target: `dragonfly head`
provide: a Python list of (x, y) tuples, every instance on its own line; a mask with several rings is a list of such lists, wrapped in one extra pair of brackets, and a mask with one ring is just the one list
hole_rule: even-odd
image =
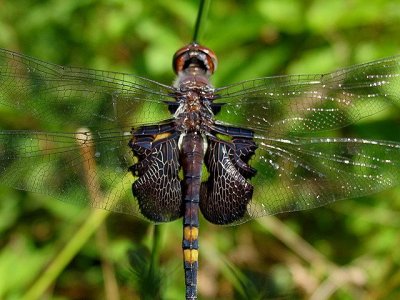
[(207, 75), (212, 75), (217, 67), (217, 59), (215, 53), (211, 50), (196, 43), (192, 43), (183, 47), (176, 52), (173, 58), (173, 67), (176, 74), (178, 74), (191, 68), (203, 70)]

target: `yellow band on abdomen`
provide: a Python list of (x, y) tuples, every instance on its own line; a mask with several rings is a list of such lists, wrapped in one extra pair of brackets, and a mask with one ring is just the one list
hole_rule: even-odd
[(198, 228), (196, 227), (195, 227), (188, 226), (184, 227), (184, 239), (191, 242), (197, 239), (198, 237)]
[(192, 249), (183, 249), (184, 257), (185, 262), (193, 264), (192, 263), (199, 261), (198, 260), (198, 250)]

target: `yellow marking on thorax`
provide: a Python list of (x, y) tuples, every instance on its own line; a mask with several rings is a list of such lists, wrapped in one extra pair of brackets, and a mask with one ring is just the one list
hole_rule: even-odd
[(170, 132), (167, 132), (159, 134), (152, 136), (154, 137), (154, 141), (160, 140), (166, 138), (170, 136), (171, 134)]
[(197, 239), (198, 237), (198, 228), (196, 227), (195, 227), (188, 226), (184, 227), (184, 239), (191, 242)]
[(198, 250), (192, 249), (185, 249), (184, 251), (183, 249), (184, 257), (185, 262), (192, 264), (198, 261)]

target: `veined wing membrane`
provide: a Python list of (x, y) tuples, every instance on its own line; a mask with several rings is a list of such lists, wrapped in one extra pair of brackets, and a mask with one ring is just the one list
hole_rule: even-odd
[[(31, 115), (42, 123), (50, 124), (55, 131), (64, 130), (66, 125), (70, 128), (76, 128), (82, 126), (90, 126), (97, 128), (108, 128), (118, 126), (151, 123), (163, 120), (170, 117), (167, 105), (163, 102), (169, 98), (173, 88), (144, 78), (122, 73), (59, 66), (6, 50), (0, 49), (0, 105), (8, 106), (13, 109), (17, 109)], [(58, 116), (68, 116), (68, 124), (64, 124), (66, 120)]]
[(394, 186), (400, 184), (400, 143), (352, 138), (280, 138), (257, 136), (253, 139), (259, 147), (250, 162), (251, 166), (257, 170), (257, 174), (251, 179), (254, 189), (253, 199), (248, 206), (249, 219), (284, 212), (288, 212), (315, 208), (341, 199), (358, 197), (378, 192)]
[[(131, 185), (135, 178), (127, 169), (133, 164), (133, 155), (128, 145), (131, 129), (141, 124), (151, 124), (171, 118), (166, 101), (174, 100), (170, 96), (174, 89), (147, 79), (127, 74), (58, 66), (20, 54), (0, 49), (0, 109), (6, 113), (7, 109), (24, 114), (24, 122), (16, 118), (8, 121), (16, 124), (6, 126), (28, 129), (32, 131), (0, 130), (0, 179), (3, 184), (25, 190), (51, 195), (65, 201), (141, 216), (136, 200), (131, 193)], [(85, 132), (77, 136), (75, 131), (82, 127), (89, 127)]]
[(133, 164), (133, 156), (128, 146), (129, 135), (122, 131), (104, 131), (98, 132), (81, 131), (80, 133), (57, 133), (22, 131), (0, 131), (0, 179), (3, 184), (20, 189), (51, 195), (61, 200), (79, 205), (96, 207), (134, 215), (141, 217), (136, 201), (131, 193), (131, 187), (134, 177), (127, 169)]
[(215, 93), (221, 96), (214, 103), (225, 103), (216, 118), (222, 122), (259, 130), (266, 130), (270, 133), (281, 134), (287, 132), (298, 133), (336, 129), (350, 124), (362, 118), (376, 113), (393, 104), (400, 105), (400, 55), (342, 69), (331, 73), (310, 75), (297, 75), (269, 77), (246, 81), (216, 89)]

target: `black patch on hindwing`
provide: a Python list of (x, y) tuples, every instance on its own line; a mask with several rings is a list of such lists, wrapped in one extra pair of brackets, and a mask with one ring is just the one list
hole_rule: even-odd
[(256, 149), (256, 145), (251, 139), (241, 138), (235, 138), (230, 142), (223, 141), (213, 137), (208, 137), (208, 148), (205, 157), (205, 164), (209, 173), (208, 181), (201, 184), (200, 208), (205, 218), (209, 221), (215, 224), (224, 225), (240, 221), (244, 217), (247, 210), (247, 206), (252, 197), (253, 191), (253, 186), (246, 180), (255, 175), (256, 171), (247, 164)]
[(166, 222), (174, 220), (182, 216), (183, 212), (181, 189), (181, 185), (178, 174), (180, 166), (179, 161), (179, 152), (178, 145), (179, 133), (174, 133), (166, 138), (155, 141), (153, 136), (142, 136), (136, 137), (129, 145), (132, 149), (134, 155), (138, 158), (138, 162), (129, 168), (132, 174), (139, 177), (132, 185), (132, 190), (133, 194), (138, 200), (140, 210), (143, 215), (148, 219), (155, 222)]

